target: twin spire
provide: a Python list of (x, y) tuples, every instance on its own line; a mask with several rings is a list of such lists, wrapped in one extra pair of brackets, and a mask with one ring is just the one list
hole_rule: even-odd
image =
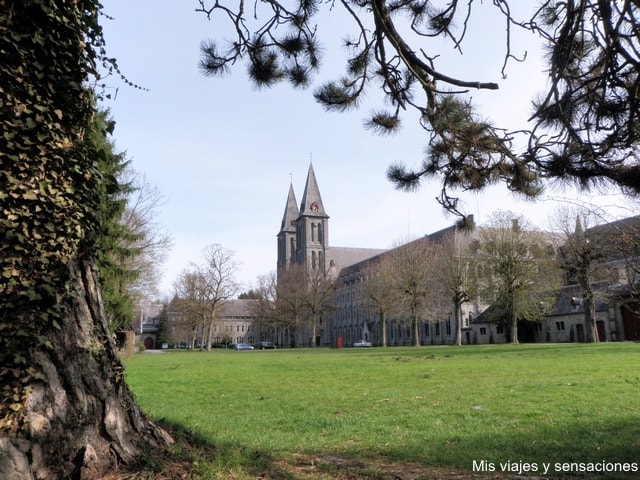
[(300, 208), (298, 207), (292, 183), (290, 186), (280, 232), (295, 232), (297, 219), (302, 216), (311, 216), (328, 218), (322, 200), (312, 164), (310, 164)]

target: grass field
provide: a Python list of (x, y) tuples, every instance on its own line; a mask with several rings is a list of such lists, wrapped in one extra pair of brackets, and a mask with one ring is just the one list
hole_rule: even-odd
[[(640, 345), (627, 343), (592, 345), (509, 345), (370, 349), (247, 351), (177, 352), (138, 355), (126, 362), (128, 381), (143, 409), (155, 420), (198, 441), (199, 448), (186, 452), (183, 447), (176, 447), (176, 461), (188, 464), (193, 478), (422, 478), (435, 478), (436, 472), (452, 474), (529, 474), (533, 476), (560, 477), (571, 471), (579, 478), (632, 478), (619, 473), (589, 473), (593, 469), (640, 469)], [(147, 468), (161, 471), (164, 466), (150, 463)]]

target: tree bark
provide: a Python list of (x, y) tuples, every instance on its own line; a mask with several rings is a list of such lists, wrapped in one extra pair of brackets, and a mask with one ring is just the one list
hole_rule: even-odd
[(454, 345), (458, 346), (462, 345), (461, 319), (461, 303), (456, 296), (454, 300), (454, 312), (455, 334)]
[(588, 289), (583, 298), (584, 310), (584, 316), (587, 335), (587, 342), (596, 343), (600, 341), (598, 332), (597, 327), (596, 319), (595, 304), (592, 292)]
[(420, 332), (418, 316), (417, 312), (415, 307), (412, 307), (411, 322), (412, 329), (413, 335), (413, 346), (417, 347), (421, 346), (420, 336)]
[(510, 343), (514, 344), (518, 344), (519, 343), (518, 336), (518, 322), (516, 313), (514, 308), (512, 306), (510, 314), (511, 332), (511, 336)]
[(381, 346), (386, 347), (387, 347), (387, 331), (386, 312), (382, 309), (380, 309), (380, 320)]
[[(20, 414), (21, 428), (0, 430), (0, 471), (3, 479), (11, 480), (90, 479), (100, 478), (120, 464), (133, 462), (148, 448), (160, 448), (172, 443), (170, 436), (147, 419), (136, 404), (132, 394), (124, 380), (124, 369), (116, 353), (115, 345), (106, 322), (96, 271), (93, 265), (78, 262), (70, 267), (77, 295), (68, 297), (70, 307), (59, 328), (47, 335), (50, 343), (37, 349), (31, 360), (32, 375), (23, 387), (23, 400)], [(7, 411), (3, 409), (0, 420), (6, 420)]]

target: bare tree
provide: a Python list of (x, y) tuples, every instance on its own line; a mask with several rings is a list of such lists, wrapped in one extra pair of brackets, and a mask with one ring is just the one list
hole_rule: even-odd
[(607, 238), (608, 242), (607, 256), (617, 264), (618, 280), (625, 285), (631, 299), (637, 302), (640, 298), (640, 216), (638, 212), (640, 208), (640, 199), (635, 197), (629, 199), (628, 204), (618, 212), (616, 217), (600, 215), (606, 219)]
[(307, 319), (307, 282), (306, 266), (295, 264), (284, 270), (278, 274), (277, 295), (277, 301), (276, 305), (278, 318), (283, 326), (290, 331), (290, 338), (293, 347), (299, 346), (302, 327)]
[(216, 319), (217, 309), (221, 302), (231, 298), (236, 295), (240, 287), (235, 276), (237, 272), (238, 265), (235, 259), (235, 253), (219, 244), (213, 244), (206, 247), (203, 254), (204, 259), (204, 263), (196, 267), (199, 274), (202, 280), (205, 298), (209, 309), (209, 323), (207, 328), (206, 349), (210, 351), (214, 333), (214, 327)]
[(311, 330), (311, 346), (316, 346), (318, 335), (318, 322), (324, 312), (325, 314), (331, 307), (331, 297), (334, 290), (334, 284), (332, 280), (325, 275), (323, 269), (307, 269), (306, 282), (307, 288), (305, 302), (309, 315)]
[(358, 290), (358, 294), (360, 303), (369, 308), (373, 309), (379, 315), (379, 331), (381, 346), (385, 347), (388, 345), (387, 336), (387, 315), (392, 312), (398, 301), (397, 293), (395, 287), (392, 265), (391, 261), (388, 255), (383, 254), (363, 270), (362, 275), (362, 281)]
[(471, 234), (465, 230), (457, 229), (447, 234), (438, 242), (435, 262), (438, 275), (437, 284), (442, 291), (442, 295), (452, 303), (453, 309), (455, 329), (455, 345), (462, 345), (462, 305), (477, 296), (477, 279), (471, 247)]
[(481, 280), (484, 297), (492, 303), (490, 310), (494, 319), (505, 322), (511, 343), (518, 343), (518, 321), (527, 319), (534, 320), (540, 319), (542, 314), (542, 305), (550, 304), (554, 299), (560, 285), (560, 276), (555, 261), (555, 254), (548, 238), (541, 232), (533, 228), (523, 217), (509, 211), (500, 211), (493, 214), (485, 227), (479, 229), (479, 249), (476, 257), (482, 276)]
[(563, 243), (558, 250), (558, 265), (565, 273), (567, 284), (578, 284), (581, 294), (581, 300), (584, 310), (584, 317), (588, 342), (596, 342), (600, 341), (597, 330), (595, 305), (596, 299), (595, 282), (600, 281), (609, 276), (605, 263), (605, 252), (606, 246), (604, 237), (588, 231), (596, 222), (596, 218), (593, 213), (585, 208), (564, 208), (557, 211), (553, 221), (562, 234)]
[(271, 340), (276, 337), (276, 332), (281, 323), (278, 315), (277, 302), (277, 288), (276, 273), (272, 272), (266, 275), (262, 275), (258, 277), (257, 285), (254, 290), (256, 302), (253, 305), (253, 313), (259, 320), (260, 340)]
[(175, 282), (176, 296), (172, 303), (172, 325), (175, 331), (186, 333), (182, 338), (187, 338), (191, 349), (195, 348), (198, 338), (203, 343), (206, 327), (209, 323), (210, 309), (209, 300), (206, 291), (206, 287), (199, 271), (193, 267), (190, 269), (184, 270)]
[(402, 244), (394, 249), (389, 253), (390, 266), (400, 306), (405, 308), (409, 315), (414, 346), (420, 346), (420, 314), (426, 315), (425, 307), (429, 305), (433, 306), (436, 298), (433, 280), (436, 250), (433, 243), (425, 237)]
[(125, 210), (122, 216), (121, 221), (132, 234), (132, 242), (129, 247), (139, 253), (130, 259), (131, 263), (129, 268), (139, 273), (130, 288), (138, 299), (150, 300), (158, 294), (157, 286), (159, 282), (160, 269), (173, 242), (171, 236), (157, 221), (158, 208), (162, 205), (164, 197), (157, 187), (150, 185), (144, 176), (130, 169), (126, 169), (122, 181), (132, 186), (132, 193), (128, 196)]

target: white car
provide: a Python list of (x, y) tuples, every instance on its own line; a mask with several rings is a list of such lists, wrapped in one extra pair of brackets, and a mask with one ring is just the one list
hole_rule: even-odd
[(353, 344), (353, 347), (360, 347), (358, 348), (367, 347), (372, 347), (372, 343), (364, 340), (359, 340)]

